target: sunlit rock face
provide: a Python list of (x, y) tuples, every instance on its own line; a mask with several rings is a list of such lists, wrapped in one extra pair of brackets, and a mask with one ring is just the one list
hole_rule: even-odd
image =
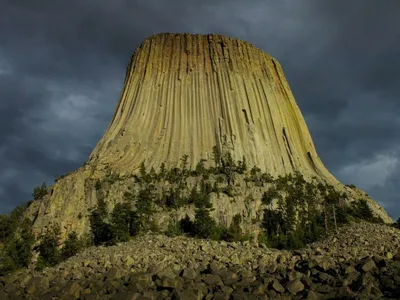
[[(148, 168), (153, 167), (157, 170), (164, 161), (167, 167), (175, 167), (183, 155), (187, 155), (192, 168), (201, 159), (207, 159), (206, 165), (213, 163), (212, 150), (214, 145), (223, 153), (230, 152), (236, 161), (245, 157), (249, 170), (254, 165), (276, 177), (298, 171), (307, 179), (315, 178), (323, 180), (348, 194), (350, 202), (364, 197), (373, 211), (387, 223), (393, 222), (383, 208), (361, 190), (348, 188), (337, 181), (323, 165), (317, 154), (307, 127), (279, 64), (274, 58), (246, 42), (219, 35), (157, 34), (145, 40), (135, 52), (128, 66), (123, 90), (111, 123), (90, 156), (88, 163), (57, 181), (44, 198), (33, 202), (27, 211), (34, 221), (34, 230), (37, 235), (53, 224), (60, 224), (62, 240), (70, 231), (76, 231), (79, 235), (90, 232), (89, 213), (97, 204), (102, 191), (110, 212), (116, 203), (124, 201), (124, 193), (136, 185), (131, 175), (137, 171), (143, 160)], [(242, 215), (244, 220), (242, 227), (247, 232), (254, 232), (258, 230), (251, 220), (263, 216), (262, 194), (267, 188), (247, 187), (243, 179), (237, 178), (235, 188), (238, 193), (232, 202), (228, 196), (211, 196), (215, 210), (210, 214), (218, 223), (227, 225), (237, 213)], [(161, 224), (168, 224), (169, 211), (160, 211), (154, 219)], [(182, 207), (174, 218), (179, 219), (188, 214), (194, 217), (194, 208)], [(112, 184), (107, 184), (105, 180), (112, 172), (124, 177)], [(157, 188), (161, 190), (169, 186), (169, 182), (161, 182)], [(101, 191), (94, 187), (98, 180), (103, 181)], [(189, 192), (193, 186), (193, 182), (188, 185)], [(249, 202), (249, 196), (255, 200)]]
[(306, 177), (316, 176), (324, 179), (333, 184), (337, 184), (336, 180), (325, 168), (317, 154), (303, 117), (296, 103), (280, 64), (268, 54), (246, 42), (219, 35), (157, 34), (146, 39), (135, 52), (127, 69), (124, 87), (112, 121), (102, 138), (90, 156), (90, 163), (98, 166), (107, 165), (112, 169), (121, 172), (132, 172), (138, 169), (141, 162), (145, 161), (147, 166), (157, 169), (163, 161), (168, 165), (176, 164), (183, 155), (187, 154), (192, 168), (201, 159), (211, 160), (212, 147), (216, 145), (221, 152), (229, 151), (235, 160), (240, 160), (244, 155), (249, 166), (255, 165), (273, 175), (282, 175), (298, 170)]

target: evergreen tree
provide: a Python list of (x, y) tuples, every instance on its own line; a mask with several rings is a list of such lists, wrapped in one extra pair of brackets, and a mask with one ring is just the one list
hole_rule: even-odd
[(118, 242), (125, 242), (129, 240), (130, 232), (130, 228), (135, 225), (131, 223), (135, 222), (132, 217), (132, 213), (131, 208), (129, 203), (125, 202), (126, 203), (117, 203), (115, 206), (111, 215), (111, 221), (112, 241), (113, 245)]
[(32, 196), (34, 200), (38, 200), (42, 198), (46, 195), (47, 195), (47, 188), (45, 183), (44, 183), (40, 186), (38, 186), (34, 188), (34, 192), (33, 190)]
[(140, 167), (139, 171), (140, 177), (139, 176), (140, 183), (145, 183), (145, 184), (149, 182), (149, 174), (147, 172), (146, 167), (144, 161), (142, 161), (141, 165), (140, 163)]
[(107, 245), (111, 243), (112, 239), (112, 233), (111, 226), (106, 221), (108, 214), (105, 201), (101, 197), (98, 201), (98, 207), (94, 209), (91, 213), (89, 218), (90, 222), (91, 230), (93, 237), (93, 241), (94, 245), (103, 245), (103, 244)]
[(267, 190), (269, 191), (264, 192), (261, 198), (261, 199), (262, 204), (269, 205), (267, 206), (271, 209), (273, 199), (279, 199), (280, 197), (278, 190), (274, 187), (272, 187)]
[(283, 231), (286, 236), (290, 235), (293, 233), (296, 221), (296, 217), (295, 215), (296, 211), (295, 204), (295, 199), (291, 197), (290, 193), (286, 198), (285, 205), (285, 210), (284, 217), (285, 221), (284, 224)]
[(267, 236), (268, 237), (269, 237), (275, 234), (279, 234), (281, 232), (280, 228), (282, 223), (283, 223), (283, 219), (282, 215), (279, 211), (275, 211), (271, 209), (265, 209), (264, 212), (263, 220), (262, 225), (266, 232)]
[(323, 208), (324, 218), (325, 230), (325, 234), (327, 235), (329, 230), (328, 223), (328, 204), (326, 194), (327, 190), (325, 185), (319, 182), (318, 187), (320, 194), (323, 199)]
[(206, 173), (207, 169), (205, 167), (204, 162), (207, 160), (203, 159), (199, 159), (201, 160), (197, 163), (195, 170), (195, 175), (198, 176), (199, 176)]
[(185, 156), (184, 154), (180, 160), (181, 162), (181, 168), (182, 180), (187, 176), (189, 171), (188, 168), (188, 157), (189, 157), (186, 153)]
[(221, 153), (217, 147), (218, 146), (213, 146), (212, 151), (212, 156), (214, 160), (216, 170), (217, 169), (220, 167), (221, 159)]
[(150, 170), (149, 174), (148, 175), (150, 181), (156, 181), (158, 177), (158, 176), (153, 166)]
[(180, 223), (175, 221), (170, 221), (168, 225), (168, 227), (165, 233), (168, 237), (172, 237), (182, 235), (183, 231)]
[(226, 176), (228, 185), (231, 185), (231, 182), (234, 186), (234, 173), (236, 169), (236, 165), (232, 157), (230, 152), (228, 152), (224, 154), (224, 155), (221, 159), (222, 169), (221, 169), (223, 174)]
[(9, 238), (15, 229), (13, 226), (11, 219), (8, 215), (0, 215), (0, 242), (4, 242), (7, 238)]
[(100, 195), (99, 199), (98, 197), (98, 202), (97, 211), (102, 220), (106, 220), (108, 216), (108, 211), (107, 204), (102, 195)]
[(340, 197), (341, 197), (340, 193), (337, 191), (331, 186), (328, 187), (328, 192), (326, 196), (326, 202), (328, 203), (326, 204), (331, 206), (332, 214), (335, 228), (335, 232), (338, 233), (337, 223), (336, 214), (336, 209), (338, 206), (340, 201)]
[(192, 188), (189, 196), (187, 202), (189, 204), (195, 204), (199, 203), (200, 199), (200, 196), (198, 190), (197, 184), (192, 187)]
[(368, 221), (373, 221), (374, 219), (373, 211), (372, 211), (367, 202), (365, 199), (361, 199), (358, 201), (353, 203), (353, 215), (358, 218)]
[(71, 257), (76, 255), (80, 250), (82, 248), (82, 244), (77, 235), (75, 231), (71, 231), (73, 232), (69, 233), (67, 238), (64, 243), (64, 244), (61, 250), (61, 256), (62, 260), (65, 260)]
[(153, 193), (155, 188), (153, 184), (146, 187), (141, 189), (140, 188), (136, 201), (136, 213), (138, 230), (141, 231), (148, 230), (150, 223), (150, 218), (155, 212), (153, 203), (155, 198)]
[(217, 226), (215, 220), (211, 217), (209, 213), (209, 209), (208, 209), (204, 207), (201, 207), (196, 209), (195, 213), (194, 232), (197, 237), (203, 238), (218, 239)]
[(1, 276), (20, 268), (28, 267), (32, 257), (32, 248), (34, 241), (34, 236), (32, 232), (32, 223), (30, 219), (24, 218), (21, 223), (19, 228), (14, 231), (10, 236), (8, 236), (3, 246), (0, 250), (0, 276)]
[(42, 234), (40, 238), (39, 251), (39, 258), (37, 264), (37, 268), (42, 269), (45, 267), (49, 267), (54, 266), (61, 261), (61, 254), (58, 248), (59, 239), (60, 233), (60, 227), (56, 225), (51, 228), (44, 234)]
[(306, 214), (305, 220), (306, 236), (311, 236), (312, 234), (312, 223), (315, 219), (315, 215), (316, 217), (318, 213), (317, 206), (317, 193), (314, 184), (308, 182), (305, 186), (305, 192), (307, 196), (305, 197), (306, 209), (307, 213)]

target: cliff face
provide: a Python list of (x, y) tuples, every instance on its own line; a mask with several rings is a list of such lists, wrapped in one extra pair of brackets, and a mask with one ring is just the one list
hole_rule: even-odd
[(161, 163), (176, 164), (183, 155), (188, 154), (191, 167), (201, 159), (211, 160), (212, 147), (216, 145), (220, 151), (229, 151), (236, 161), (245, 156), (249, 166), (255, 165), (273, 175), (283, 175), (298, 169), (307, 177), (316, 176), (336, 185), (337, 181), (325, 168), (317, 155), (309, 132), (284, 75), (280, 64), (268, 54), (246, 42), (218, 35), (159, 34), (146, 39), (134, 54), (128, 67), (123, 91), (112, 121), (106, 132), (90, 156), (89, 163), (100, 167), (106, 165), (119, 172), (134, 172), (144, 160), (147, 166), (157, 169)]
[[(149, 167), (157, 169), (164, 161), (168, 167), (176, 165), (180, 158), (187, 153), (192, 168), (201, 159), (206, 159), (210, 164), (212, 149), (215, 144), (221, 152), (229, 151), (236, 161), (245, 157), (250, 168), (254, 165), (275, 176), (298, 171), (309, 179), (314, 176), (348, 192), (350, 199), (366, 198), (374, 213), (388, 223), (393, 221), (379, 205), (361, 191), (348, 189), (336, 180), (323, 165), (317, 154), (307, 127), (288, 85), (280, 65), (274, 58), (246, 42), (218, 35), (160, 34), (147, 38), (135, 52), (128, 67), (124, 87), (114, 116), (106, 132), (93, 151), (86, 165), (61, 179), (49, 190), (49, 195), (31, 205), (28, 212), (34, 219), (35, 232), (39, 233), (52, 223), (60, 223), (63, 238), (71, 229), (81, 234), (89, 230), (89, 212), (97, 203), (100, 192), (94, 188), (97, 180), (104, 180), (112, 173), (122, 175), (119, 181), (102, 186), (110, 210), (118, 202), (123, 202), (125, 191), (135, 185), (131, 175), (137, 171), (142, 161)], [(244, 230), (256, 232), (251, 219), (262, 219), (261, 197), (263, 190), (256, 187), (248, 188), (242, 180), (237, 180), (235, 186), (239, 193), (233, 199), (212, 197), (214, 208), (212, 215), (220, 224), (228, 225), (237, 212), (245, 218)], [(171, 215), (159, 210), (156, 220), (164, 226)], [(175, 213), (174, 218), (183, 218), (187, 212), (193, 218), (193, 208), (185, 208)]]

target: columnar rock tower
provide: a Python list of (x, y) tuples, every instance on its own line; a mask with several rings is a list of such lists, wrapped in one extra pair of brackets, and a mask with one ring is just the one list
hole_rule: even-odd
[[(123, 90), (116, 110), (110, 125), (90, 156), (87, 164), (57, 181), (45, 197), (29, 206), (28, 213), (34, 220), (34, 233), (38, 234), (54, 222), (60, 225), (63, 238), (74, 229), (80, 235), (90, 230), (89, 211), (98, 204), (100, 191), (95, 187), (97, 181), (106, 182), (111, 173), (122, 175), (117, 185), (101, 187), (110, 209), (124, 198), (124, 193), (135, 183), (131, 175), (139, 170), (140, 165), (144, 160), (147, 167), (154, 167), (156, 172), (163, 162), (168, 167), (175, 167), (184, 154), (189, 156), (189, 163), (193, 168), (200, 159), (206, 159), (206, 164), (213, 163), (212, 150), (215, 145), (221, 153), (229, 152), (236, 161), (244, 156), (250, 168), (254, 165), (274, 176), (300, 171), (306, 179), (315, 177), (348, 192), (350, 199), (366, 198), (373, 211), (388, 223), (393, 222), (384, 210), (361, 190), (349, 189), (337, 181), (323, 165), (317, 154), (305, 122), (291, 92), (280, 65), (274, 58), (246, 42), (219, 35), (159, 34), (147, 38), (135, 52), (128, 67)], [(261, 202), (259, 194), (255, 202), (245, 204), (245, 196), (236, 196), (234, 203), (222, 198), (215, 201), (214, 217), (222, 216), (231, 220), (236, 213), (254, 217), (261, 213)], [(167, 220), (161, 211), (158, 221)]]
[(157, 170), (161, 163), (176, 164), (183, 155), (189, 155), (189, 163), (193, 168), (200, 159), (211, 161), (212, 148), (214, 144), (222, 152), (230, 152), (235, 160), (240, 160), (244, 155), (250, 167), (255, 165), (273, 175), (283, 175), (298, 170), (306, 177), (315, 176), (336, 185), (337, 181), (328, 171), (319, 159), (309, 132), (284, 75), (280, 64), (273, 58), (261, 50), (246, 42), (219, 35), (165, 34), (157, 34), (146, 39), (135, 52), (128, 67), (123, 91), (110, 126), (90, 156), (90, 164), (105, 165), (118, 172), (135, 172), (142, 161)]

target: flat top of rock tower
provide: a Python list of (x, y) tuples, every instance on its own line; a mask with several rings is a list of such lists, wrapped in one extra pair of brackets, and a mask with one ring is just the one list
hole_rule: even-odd
[[(141, 45), (146, 42), (150, 41), (154, 39), (164, 39), (180, 37), (184, 38), (189, 36), (193, 37), (197, 37), (199, 40), (218, 41), (235, 41), (241, 44), (246, 46), (251, 47), (260, 51), (267, 55), (272, 56), (263, 50), (257, 47), (253, 44), (247, 41), (243, 40), (239, 38), (231, 37), (226, 35), (213, 33), (206, 34), (202, 34), (196, 33), (197, 34), (189, 33), (171, 33), (165, 32), (163, 33), (156, 33), (144, 39)], [(274, 60), (276, 60), (275, 57)]]

